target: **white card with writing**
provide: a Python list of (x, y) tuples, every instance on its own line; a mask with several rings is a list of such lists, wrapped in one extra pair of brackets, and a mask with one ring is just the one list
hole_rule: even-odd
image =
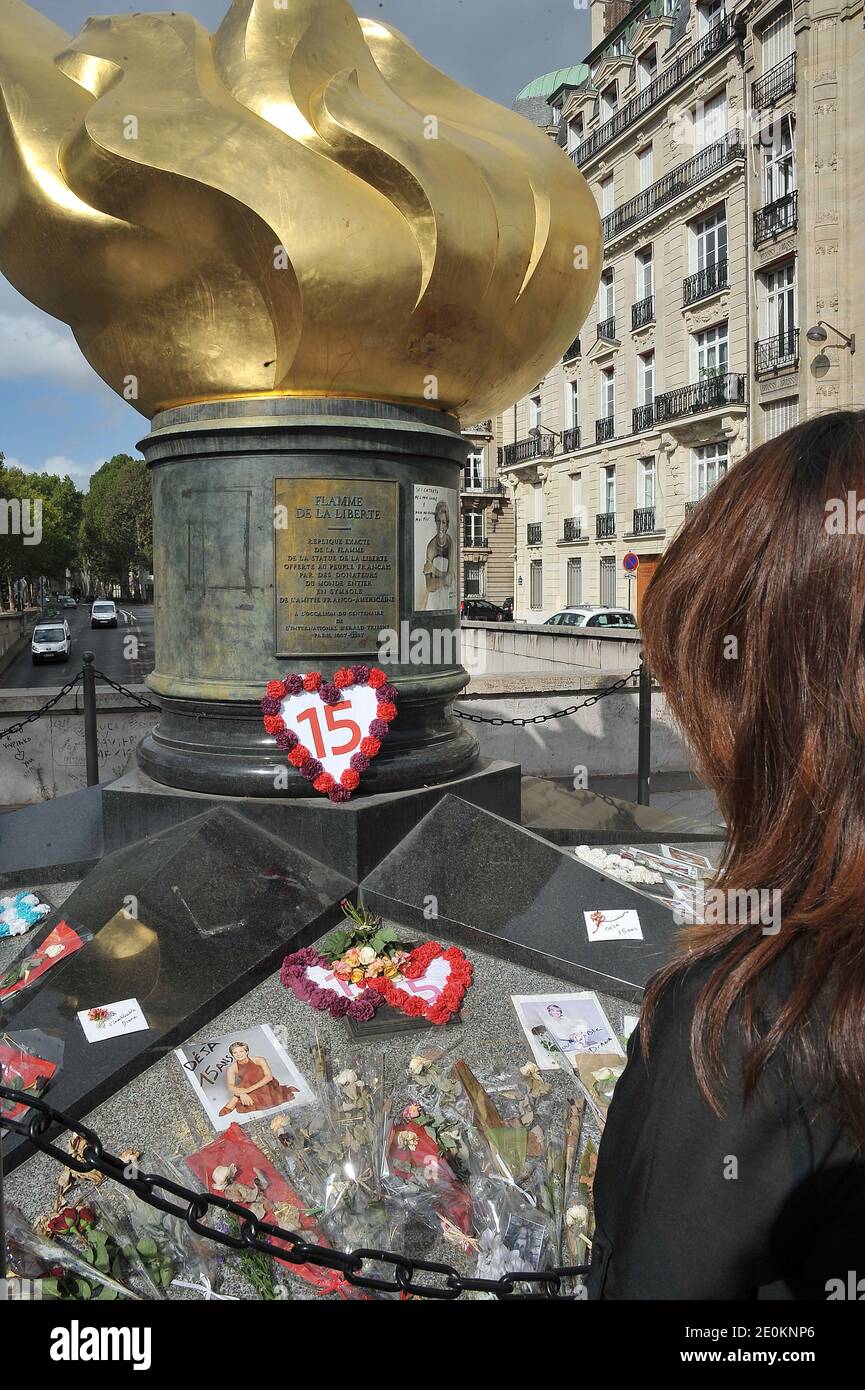
[(643, 935), (637, 911), (631, 909), (624, 910), (606, 910), (584, 911), (584, 917), (589, 941), (632, 940), (643, 940)]
[(138, 1031), (147, 1030), (149, 1025), (137, 1000), (133, 998), (80, 1011), (77, 1015), (88, 1041), (92, 1043)]

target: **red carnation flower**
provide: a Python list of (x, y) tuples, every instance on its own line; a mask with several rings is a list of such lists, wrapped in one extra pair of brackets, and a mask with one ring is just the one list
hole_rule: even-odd
[(315, 790), (321, 793), (328, 793), (335, 785), (335, 780), (331, 774), (327, 772), (323, 772), (314, 779), (313, 786)]
[(410, 1017), (419, 1017), (425, 1012), (426, 1006), (422, 998), (418, 996), (413, 996), (408, 998), (402, 1006), (403, 1012)]
[(329, 799), (335, 803), (341, 803), (345, 802), (349, 799), (351, 794), (348, 789), (337, 783), (328, 794)]
[(284, 696), (285, 692), (284, 688), (284, 684), (282, 680), (272, 680), (267, 683), (266, 693), (268, 697), (280, 699)]
[(342, 785), (350, 791), (354, 791), (359, 786), (360, 780), (358, 772), (350, 768), (343, 771), (340, 780)]
[(274, 736), (283, 731), (285, 727), (284, 721), (280, 715), (269, 715), (264, 717), (263, 721), (266, 732), (270, 735)]
[(379, 752), (381, 747), (381, 741), (376, 737), (368, 736), (362, 739), (359, 751), (366, 756), (371, 758), (376, 756)]
[(299, 744), (288, 754), (288, 760), (290, 764), (296, 768), (300, 768), (311, 756), (309, 752), (304, 745)]
[(354, 683), (354, 676), (352, 670), (345, 668), (340, 668), (335, 673), (333, 677), (333, 683), (340, 689), (350, 685)]
[(304, 690), (311, 693), (317, 691), (320, 687), (322, 683), (322, 677), (319, 672), (315, 671), (306, 674), (303, 679), (303, 686)]
[(377, 705), (377, 717), (382, 720), (389, 722), (396, 718), (397, 714), (397, 708), (394, 703), (384, 702)]
[(368, 680), (368, 685), (374, 689), (379, 688), (387, 683), (387, 678), (386, 673), (379, 668), (373, 668), (370, 672)]

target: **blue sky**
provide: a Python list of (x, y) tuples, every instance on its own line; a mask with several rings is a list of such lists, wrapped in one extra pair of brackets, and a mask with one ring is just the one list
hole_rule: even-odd
[[(0, 276), (0, 448), (8, 460), (29, 470), (68, 474), (83, 488), (95, 468), (116, 452), (133, 453), (136, 442), (147, 433), (147, 420), (105, 386), (81, 356), (67, 327), (33, 307)], [(405, 33), (426, 58), (467, 85), (508, 105), (525, 82), (544, 72), (581, 60), (590, 47), (588, 10), (569, 0), (356, 0), (358, 13), (390, 22)], [(36, 0), (34, 6), (73, 35), (89, 15), (128, 12), (145, 6), (125, 5), (105, 0)], [(216, 28), (228, 6), (228, 0), (178, 0), (177, 9), (194, 14), (207, 28)], [(171, 4), (157, 3), (147, 8), (169, 9)]]

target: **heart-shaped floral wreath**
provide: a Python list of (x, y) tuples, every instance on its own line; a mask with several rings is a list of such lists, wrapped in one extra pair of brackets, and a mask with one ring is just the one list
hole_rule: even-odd
[[(311, 783), (314, 789), (336, 803), (346, 802), (359, 785), (361, 776), (379, 752), (390, 725), (396, 717), (398, 693), (381, 669), (363, 665), (336, 670), (332, 681), (325, 681), (319, 671), (286, 675), (283, 679), (269, 681), (261, 705), (265, 730), (287, 754), (288, 763)], [(337, 780), (301, 741), (297, 733), (287, 726), (283, 713), (283, 700), (305, 693), (318, 696), (323, 706), (340, 706), (351, 687), (369, 687), (376, 697), (375, 717), (370, 721), (366, 736), (362, 737), (346, 768)]]
[[(446, 949), (433, 940), (415, 947), (400, 968), (399, 977), (392, 979), (380, 976), (356, 984), (341, 980), (333, 974), (332, 963), (310, 946), (286, 956), (279, 976), (283, 985), (318, 1011), (327, 1012), (335, 1019), (346, 1017), (360, 1022), (370, 1021), (383, 1001), (408, 1017), (422, 1017), (432, 1024), (443, 1025), (459, 1010), (466, 992), (472, 981), (473, 966), (460, 949), (454, 946)], [(410, 980), (415, 988), (422, 987), (425, 978), (434, 966), (447, 968), (442, 984), (431, 985), (429, 992), (436, 996), (429, 1000), (400, 986)], [(322, 982), (326, 976), (337, 988), (330, 988)]]

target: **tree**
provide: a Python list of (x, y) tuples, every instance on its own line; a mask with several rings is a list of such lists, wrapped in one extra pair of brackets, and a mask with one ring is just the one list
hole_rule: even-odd
[(149, 475), (144, 460), (117, 454), (92, 475), (88, 494), (84, 497), (81, 530), (82, 558), (96, 582), (94, 586), (107, 588), (119, 582), (122, 595), (127, 597), (135, 589), (140, 595), (142, 570), (149, 570), (152, 564), (152, 505)]
[(60, 588), (65, 585), (67, 570), (76, 564), (78, 555), (82, 497), (70, 478), (9, 468), (0, 452), (0, 599), (5, 607), (15, 607), (17, 599), (32, 603), (42, 578)]

